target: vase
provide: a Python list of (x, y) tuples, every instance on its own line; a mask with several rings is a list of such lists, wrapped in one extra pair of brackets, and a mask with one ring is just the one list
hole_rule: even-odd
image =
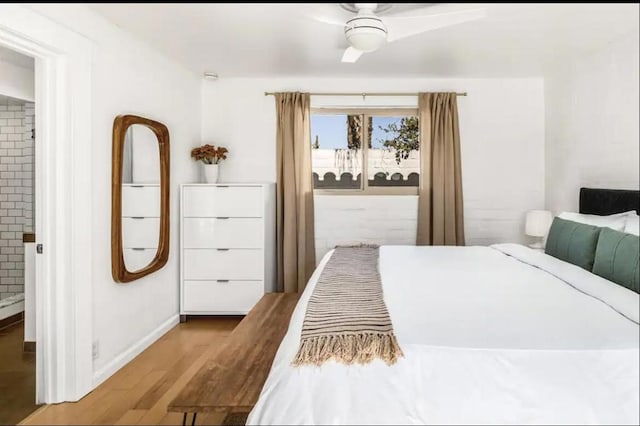
[(203, 162), (205, 181), (207, 183), (217, 183), (218, 179), (219, 169), (219, 165), (217, 164), (204, 164)]

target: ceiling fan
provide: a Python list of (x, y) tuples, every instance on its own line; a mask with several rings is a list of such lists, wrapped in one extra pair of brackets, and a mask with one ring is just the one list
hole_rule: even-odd
[[(313, 17), (318, 21), (329, 24), (344, 26), (345, 36), (350, 45), (345, 51), (342, 57), (342, 62), (353, 63), (357, 61), (363, 53), (375, 51), (386, 42), (392, 42), (425, 32), (466, 22), (480, 19), (486, 16), (485, 8), (450, 9), (449, 5), (433, 5), (416, 9), (410, 9), (410, 5), (395, 5), (388, 3), (340, 3), (341, 8), (357, 14), (344, 23), (319, 16)], [(387, 16), (379, 17), (378, 14), (383, 14), (397, 6), (400, 6), (400, 16)], [(412, 14), (407, 13), (408, 6)], [(422, 14), (425, 12), (433, 12), (428, 14)]]

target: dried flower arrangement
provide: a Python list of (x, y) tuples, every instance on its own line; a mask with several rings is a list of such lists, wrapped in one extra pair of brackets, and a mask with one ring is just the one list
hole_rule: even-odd
[(224, 147), (220, 147), (216, 148), (214, 145), (205, 144), (205, 145), (195, 148), (191, 152), (191, 157), (197, 161), (201, 161), (205, 164), (219, 164), (221, 160), (227, 159), (228, 150)]

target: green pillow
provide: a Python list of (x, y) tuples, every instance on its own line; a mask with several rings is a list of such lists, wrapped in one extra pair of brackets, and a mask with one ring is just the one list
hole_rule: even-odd
[(598, 240), (593, 268), (593, 273), (625, 287), (637, 293), (640, 293), (640, 244), (638, 236), (613, 230), (608, 228), (603, 228), (601, 232)]
[(601, 228), (555, 217), (549, 232), (545, 249), (545, 253), (562, 260), (581, 267), (591, 272), (593, 266), (597, 242)]

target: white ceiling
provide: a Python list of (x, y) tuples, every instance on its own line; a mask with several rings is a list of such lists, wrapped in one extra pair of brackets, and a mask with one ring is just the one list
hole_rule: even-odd
[(6, 62), (24, 68), (32, 70), (34, 69), (34, 60), (33, 58), (19, 53), (13, 50), (7, 48), (0, 45), (0, 61)]
[(336, 4), (92, 4), (91, 8), (122, 28), (138, 36), (195, 72), (213, 71), (222, 77), (241, 76), (284, 76), (288, 75), (333, 76), (523, 77), (543, 75), (546, 69), (562, 66), (566, 59), (600, 47), (614, 39), (632, 31), (638, 31), (638, 4), (486, 4), (487, 18), (433, 31), (389, 44), (374, 53), (366, 54), (355, 64), (340, 63), (342, 52), (347, 45), (341, 27), (317, 22), (311, 16), (327, 16), (342, 20), (351, 15)]

